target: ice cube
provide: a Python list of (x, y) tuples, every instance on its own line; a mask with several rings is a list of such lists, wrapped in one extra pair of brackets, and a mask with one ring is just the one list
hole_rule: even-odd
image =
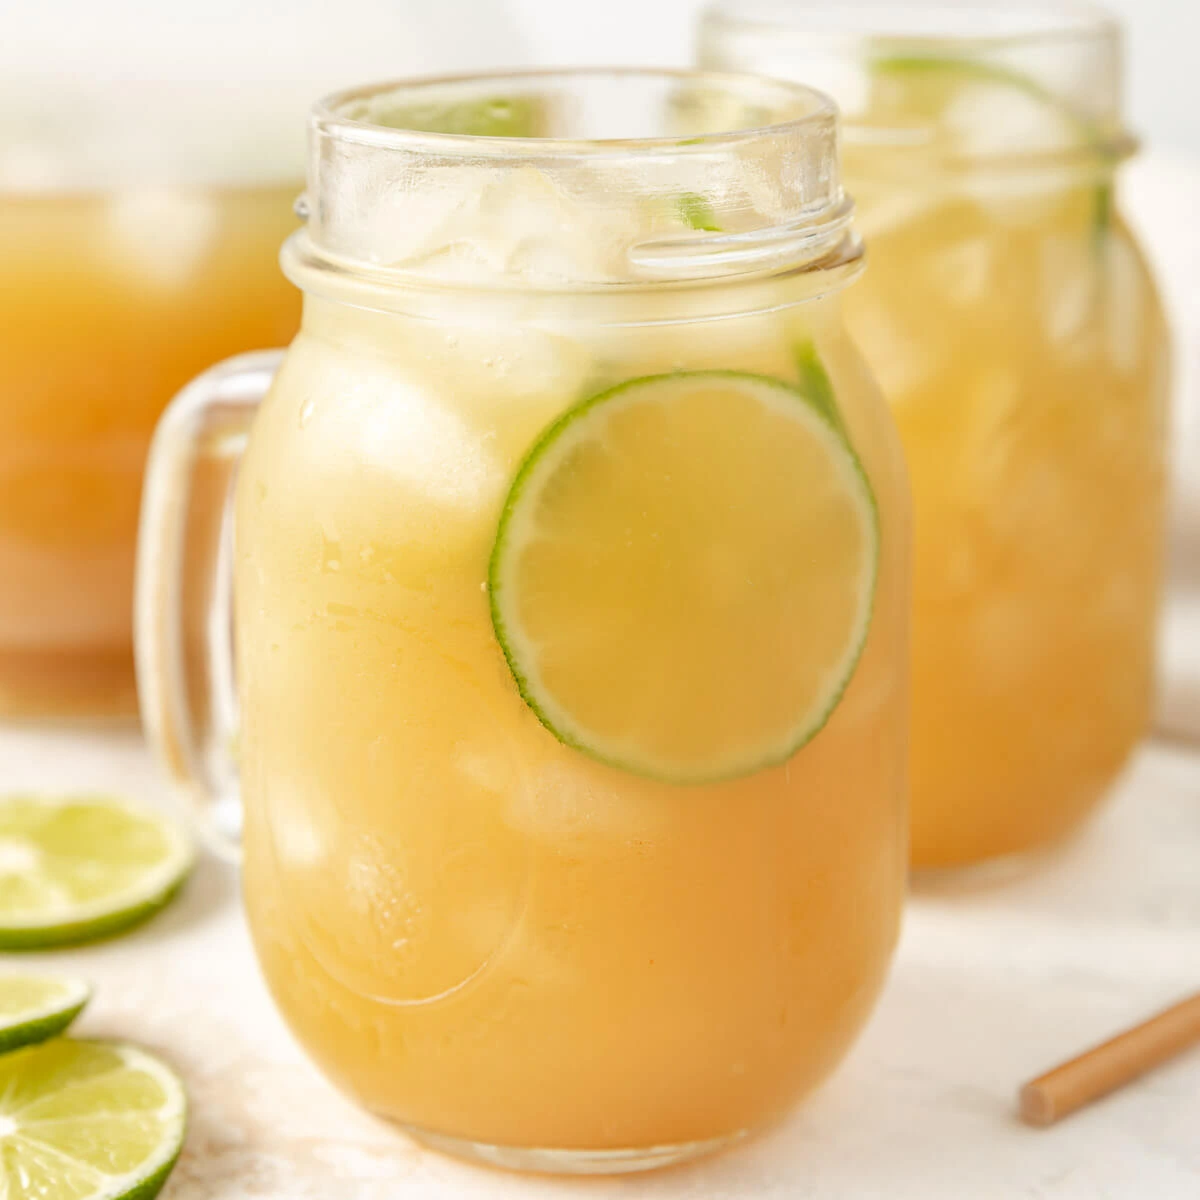
[(1047, 173), (1035, 176), (1026, 176), (1019, 173), (965, 175), (961, 185), (963, 194), (971, 198), (982, 212), (987, 223), (1004, 228), (1035, 229), (1050, 227), (1060, 220), (1063, 212), (1072, 202), (1071, 194), (1064, 191), (1061, 180)]
[(994, 240), (985, 236), (978, 236), (955, 243), (944, 249), (932, 252), (926, 268), (934, 286), (950, 306), (960, 309), (984, 302), (989, 296), (993, 280), (993, 271), (996, 246)]
[(855, 190), (855, 226), (870, 245), (874, 241), (916, 222), (930, 220), (946, 202), (944, 196), (937, 190), (930, 188), (903, 187), (890, 185), (881, 188), (865, 186)]
[(1025, 595), (996, 591), (980, 602), (968, 618), (976, 681), (983, 692), (994, 690), (1002, 692), (1019, 683), (1028, 672), (1030, 660), (1040, 658), (1042, 651), (1039, 645), (1043, 624), (1041, 616)]
[(1076, 358), (1092, 354), (1092, 342), (1087, 336), (1088, 327), (1094, 316), (1097, 297), (1097, 277), (1094, 250), (1090, 242), (1078, 236), (1052, 236), (1043, 240), (1039, 250), (1037, 300), (1044, 330), (1049, 341), (1067, 356)]
[(1099, 583), (1088, 614), (1089, 624), (1111, 632), (1109, 636), (1123, 636), (1126, 631), (1141, 627), (1146, 609), (1146, 590), (1130, 572), (1110, 571)]
[(964, 502), (984, 519), (993, 536), (1021, 539), (1026, 553), (1039, 533), (1056, 534), (1068, 525), (1055, 523), (1061, 520), (1064, 483), (1062, 466), (1055, 460), (1053, 443), (1040, 450), (1037, 421), (1044, 399), (1027, 395), (1018, 365), (982, 367), (964, 399), (967, 428), (954, 473)]
[(361, 238), (379, 260), (436, 278), (462, 282), (482, 282), (508, 276), (544, 284), (581, 280), (609, 281), (626, 276), (628, 250), (649, 218), (629, 196), (616, 195), (598, 185), (589, 188), (586, 175), (573, 177), (570, 191), (537, 167), (523, 166), (499, 172), (493, 167), (466, 166), (446, 168), (438, 191), (426, 187), (395, 189), (386, 203), (369, 206), (374, 212), (369, 233)]
[(272, 839), (275, 857), (281, 871), (320, 869), (326, 860), (336, 849), (340, 833), (337, 813), (319, 787), (296, 776), (277, 770), (272, 773), (263, 799), (264, 809)]
[(948, 361), (950, 348), (928, 338), (912, 334), (905, 326), (888, 295), (875, 295), (868, 278), (858, 287), (858, 294), (849, 298), (848, 312), (850, 331), (863, 352), (890, 403), (900, 405), (917, 402), (936, 377), (939, 361)]
[(1104, 265), (1105, 322), (1106, 342), (1110, 359), (1115, 368), (1122, 373), (1131, 373), (1137, 370), (1145, 335), (1144, 322), (1148, 299), (1148, 288), (1143, 268), (1134, 245), (1122, 231), (1106, 238)]
[[(384, 364), (368, 363), (331, 353), (320, 364), (319, 386), (324, 393), (337, 397), (337, 405), (318, 406), (305, 425), (306, 442), (335, 470), (345, 471), (345, 453), (350, 452), (360, 467), (379, 472), (419, 496), (424, 504), (468, 515), (499, 502), (507, 486), (507, 471), (478, 431), (433, 388)], [(444, 381), (453, 389), (453, 377)]]
[(606, 843), (614, 839), (653, 839), (662, 828), (665, 813), (649, 788), (631, 789), (619, 786), (605, 776), (613, 774), (601, 766), (579, 761), (573, 754), (572, 761), (548, 761), (527, 770), (514, 790), (507, 808), (507, 820), (510, 825), (534, 837), (555, 840), (569, 839), (578, 846), (593, 839)]
[(456, 747), (453, 757), (453, 766), (471, 786), (491, 795), (503, 796), (512, 792), (517, 785), (517, 774), (513, 756), (496, 746), (485, 745), (478, 742), (463, 742)]
[(320, 867), (327, 854), (327, 839), (314, 821), (302, 812), (292, 810), (287, 818), (273, 823), (275, 853), (281, 869), (306, 870)]
[(835, 709), (833, 719), (839, 729), (854, 729), (860, 726), (873, 724), (881, 719), (886, 707), (890, 705), (898, 689), (898, 679), (895, 672), (876, 672), (868, 677), (860, 672), (854, 680)]
[(153, 187), (116, 192), (108, 202), (107, 226), (111, 239), (109, 251), (118, 261), (120, 270), (135, 277), (140, 285), (163, 290), (185, 288), (200, 268), (220, 235), (222, 217), (217, 199), (203, 192)]
[(959, 152), (969, 157), (982, 157), (1047, 153), (1076, 147), (1081, 139), (1080, 125), (1063, 105), (1038, 91), (1036, 83), (974, 81), (956, 90), (942, 112), (942, 128)]

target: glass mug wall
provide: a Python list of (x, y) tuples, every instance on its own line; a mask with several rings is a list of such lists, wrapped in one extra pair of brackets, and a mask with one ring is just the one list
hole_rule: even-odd
[(865, 280), (847, 296), (847, 321), (892, 404), (912, 471), (915, 507), (913, 859), (918, 868), (948, 867), (1024, 852), (1060, 839), (1092, 810), (1128, 756), (1149, 719), (1163, 533), (1164, 417), (1169, 351), (1159, 302), (1138, 248), (1114, 203), (1114, 171), (1133, 146), (1119, 119), (1120, 30), (1094, 10), (1048, 6), (1014, 10), (969, 4), (938, 7), (729, 3), (709, 8), (700, 35), (703, 63), (819, 82), (845, 109), (843, 163), (872, 259)]
[[(209, 455), (230, 455), (253, 420), (239, 474), (232, 554), (246, 903), (258, 953), (275, 998), (297, 1036), (328, 1075), (368, 1108), (452, 1152), (523, 1168), (589, 1172), (651, 1167), (711, 1149), (771, 1120), (833, 1068), (872, 1007), (895, 941), (904, 875), (909, 510), (902, 454), (887, 410), (841, 327), (839, 292), (859, 275), (860, 255), (838, 179), (834, 108), (816, 92), (750, 77), (630, 71), (463, 78), (344, 93), (315, 110), (304, 230), (287, 243), (284, 268), (305, 294), (302, 330), (284, 357), (237, 359), (194, 382), (168, 410), (151, 455), (139, 580), (139, 673), (149, 734), (219, 834), (235, 826), (221, 721), (210, 741), (188, 726), (178, 574), (191, 471)], [(229, 627), (216, 613), (215, 679)]]
[(218, 147), (197, 145), (194, 132), (217, 124), (197, 107), (200, 95), (165, 87), (80, 85), (70, 79), (48, 79), (28, 89), (0, 126), (0, 274), (6, 298), (0, 306), (0, 716), (58, 716), (132, 713), (135, 709), (131, 623), (135, 540), (143, 465), (152, 430), (168, 400), (194, 373), (230, 353), (278, 344), (292, 335), (299, 321), (298, 299), (277, 268), (277, 244), (296, 225), (291, 206), (299, 187), (300, 162), (271, 163), (227, 134)]

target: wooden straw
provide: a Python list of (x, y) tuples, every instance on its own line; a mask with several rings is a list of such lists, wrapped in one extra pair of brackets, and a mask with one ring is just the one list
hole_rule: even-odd
[(1093, 1101), (1111, 1092), (1200, 1041), (1200, 992), (1024, 1085), (1019, 1091), (1019, 1110), (1022, 1120), (1031, 1125), (1042, 1127), (1051, 1125)]

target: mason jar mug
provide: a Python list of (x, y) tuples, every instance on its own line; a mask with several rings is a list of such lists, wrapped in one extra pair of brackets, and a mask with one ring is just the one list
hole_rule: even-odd
[(1095, 9), (1066, 4), (998, 6), (982, 3), (824, 6), (762, 1), (712, 5), (701, 28), (700, 57), (706, 64), (820, 82), (845, 112), (843, 164), (872, 261), (863, 283), (847, 294), (847, 321), (895, 412), (912, 474), (915, 510), (912, 855), (917, 868), (948, 868), (1023, 856), (1063, 839), (1095, 809), (1143, 733), (1150, 715), (1164, 535), (1165, 418), (1169, 349), (1160, 303), (1142, 255), (1116, 205), (1116, 169), (1134, 148), (1120, 118), (1120, 27)]
[[(788, 84), (723, 74), (583, 71), (414, 82), (341, 94), (318, 107), (312, 120), (306, 227), (286, 244), (284, 269), (305, 294), (302, 330), (285, 354), (234, 359), (184, 389), (156, 434), (144, 509), (138, 590), (139, 671), (147, 729), (217, 839), (243, 838), (246, 908), (265, 976), (292, 1030), (329, 1077), (367, 1108), (449, 1152), (525, 1169), (602, 1173), (655, 1166), (718, 1147), (774, 1119), (835, 1066), (874, 1004), (896, 937), (905, 873), (909, 514), (905, 468), (890, 414), (842, 328), (839, 294), (857, 278), (862, 260), (838, 177), (835, 109), (822, 95)], [(187, 589), (190, 479), (210, 457), (240, 454), (235, 505), (215, 575), (232, 581), (233, 620), (216, 604), (208, 668), (189, 678), (181, 600)]]

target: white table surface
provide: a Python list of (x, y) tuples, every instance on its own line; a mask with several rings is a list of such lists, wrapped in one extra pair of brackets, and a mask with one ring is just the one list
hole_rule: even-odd
[[(272, 1008), (254, 963), (231, 869), (205, 858), (180, 901), (142, 930), (110, 943), (36, 959), (89, 976), (99, 993), (78, 1027), (81, 1033), (130, 1038), (156, 1049), (183, 1073), (192, 1097), (193, 1117), (187, 1148), (165, 1195), (168, 1200), (644, 1200), (1188, 1200), (1200, 1198), (1200, 1052), (1193, 1053), (1048, 1132), (1025, 1129), (1012, 1116), (1018, 1082), (1200, 986), (1200, 754), (1153, 745), (1141, 752), (1101, 816), (1065, 851), (1025, 878), (989, 888), (919, 896), (912, 901), (891, 982), (867, 1032), (833, 1080), (780, 1129), (721, 1157), (654, 1176), (574, 1183), (494, 1173), (441, 1158), (351, 1107), (309, 1067)], [(132, 733), (0, 731), (2, 789), (113, 789), (157, 805), (164, 802), (160, 779)]]

